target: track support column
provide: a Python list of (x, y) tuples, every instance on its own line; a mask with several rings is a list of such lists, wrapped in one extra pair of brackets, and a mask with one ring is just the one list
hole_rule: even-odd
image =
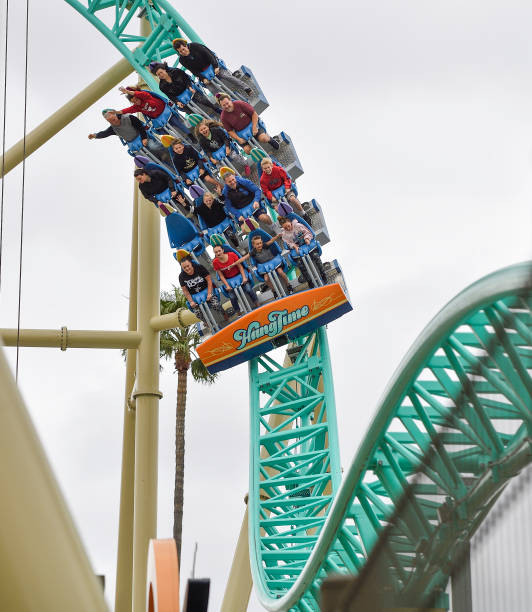
[(157, 537), (157, 487), (158, 447), (158, 405), (161, 394), (159, 390), (159, 332), (150, 326), (150, 319), (160, 313), (160, 241), (159, 214), (155, 208), (139, 194), (138, 285), (137, 289), (138, 301), (137, 327), (142, 337), (137, 355), (137, 383), (133, 396), (136, 401), (134, 520), (133, 543), (133, 612), (144, 612), (146, 604), (146, 571), (149, 540)]

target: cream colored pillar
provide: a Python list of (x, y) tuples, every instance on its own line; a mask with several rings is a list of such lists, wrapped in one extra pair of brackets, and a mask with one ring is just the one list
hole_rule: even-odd
[(146, 571), (149, 540), (157, 537), (157, 498), (158, 406), (161, 395), (159, 389), (159, 332), (150, 327), (150, 320), (160, 313), (160, 215), (151, 202), (147, 201), (139, 193), (138, 276), (137, 292), (138, 296), (137, 328), (142, 337), (137, 356), (137, 381), (133, 396), (136, 402), (135, 451), (135, 467), (133, 569), (133, 612), (145, 612), (146, 586)]
[[(123, 58), (89, 85), (37, 127), (26, 135), (25, 154), (26, 158), (51, 138), (115, 86), (134, 71), (127, 60)], [(0, 157), (0, 176), (2, 176), (2, 165), (4, 169), (3, 174), (6, 174), (20, 163), (24, 156), (24, 141), (22, 139), (6, 152), (4, 160)]]
[[(132, 395), (135, 381), (136, 367), (136, 350), (127, 350), (126, 365), (122, 462), (117, 564), (116, 575), (115, 612), (131, 612), (132, 604), (133, 544), (134, 498), (135, 456), (135, 413), (130, 407), (130, 399)], [(139, 199), (137, 186), (134, 182), (130, 276), (128, 330), (137, 330), (137, 287), (138, 265), (138, 209)]]
[(0, 593), (0, 610), (18, 612), (56, 612), (60, 610), (82, 612), (108, 612), (101, 586), (97, 580), (30, 418), (21, 398), (1, 349), (0, 350)]

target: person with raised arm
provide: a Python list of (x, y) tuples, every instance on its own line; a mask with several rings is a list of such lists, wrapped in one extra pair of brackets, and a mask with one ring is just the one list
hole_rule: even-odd
[(101, 139), (115, 135), (121, 138), (127, 143), (133, 142), (140, 136), (142, 145), (148, 149), (152, 154), (160, 160), (166, 163), (170, 163), (170, 158), (168, 153), (161, 143), (152, 138), (147, 134), (145, 125), (134, 115), (124, 115), (120, 114), (114, 109), (103, 109), (102, 114), (105, 119), (110, 125), (104, 130), (87, 135), (89, 139)]
[[(143, 113), (147, 118), (156, 119), (165, 111), (167, 105), (165, 101), (153, 95), (148, 91), (139, 89), (135, 87), (128, 86), (124, 87), (119, 87), (119, 89), (128, 99), (132, 105), (117, 112), (124, 114)], [(169, 123), (176, 128), (188, 135), (195, 142), (195, 138), (190, 129), (179, 116), (173, 113), (169, 117)]]
[[(270, 240), (264, 242), (261, 236), (256, 235), (251, 238), (251, 248), (249, 252), (230, 265), (232, 266), (238, 265), (251, 257), (257, 263), (266, 263), (275, 258), (277, 254), (272, 251), (271, 246), (281, 234), (273, 236)], [(282, 268), (284, 263), (281, 261), (276, 268), (278, 274), (285, 286), (287, 294), (290, 295), (293, 293), (293, 289), (286, 274)], [(264, 273), (264, 278), (265, 282), (275, 295), (274, 287), (268, 273)]]

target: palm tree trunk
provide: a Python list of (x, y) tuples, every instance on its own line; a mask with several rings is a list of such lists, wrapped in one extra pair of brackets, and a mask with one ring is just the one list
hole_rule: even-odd
[(179, 564), (181, 568), (182, 523), (183, 519), (184, 491), (184, 466), (185, 444), (185, 421), (187, 386), (187, 370), (178, 370), (177, 400), (176, 409), (175, 459), (174, 515), (173, 536), (175, 540)]

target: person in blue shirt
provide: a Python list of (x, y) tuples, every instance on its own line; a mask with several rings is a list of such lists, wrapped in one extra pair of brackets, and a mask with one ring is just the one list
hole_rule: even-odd
[(262, 193), (259, 187), (250, 180), (239, 177), (229, 172), (224, 178), (225, 184), (222, 194), (226, 208), (241, 224), (243, 231), (246, 231), (242, 224), (246, 221), (242, 211), (252, 204), (253, 212), (250, 214), (259, 221), (269, 225), (273, 224), (272, 220), (261, 203)]

